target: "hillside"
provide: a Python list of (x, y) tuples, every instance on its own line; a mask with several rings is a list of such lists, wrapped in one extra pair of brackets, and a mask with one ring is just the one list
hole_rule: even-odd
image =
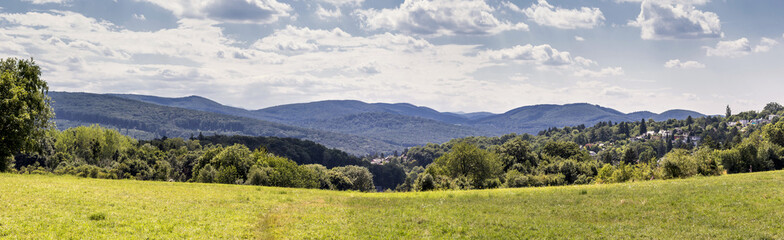
[(137, 137), (181, 137), (185, 138), (202, 133), (206, 135), (220, 134), (231, 135), (270, 136), (300, 138), (320, 143), (328, 147), (340, 149), (353, 154), (361, 155), (378, 152), (389, 152), (402, 148), (391, 144), (376, 140), (355, 136), (318, 130), (314, 130), (254, 119), (180, 108), (163, 106), (106, 95), (83, 93), (70, 93), (50, 92), (49, 96), (53, 98), (53, 107), (56, 113), (55, 121), (60, 129), (79, 125), (100, 124), (100, 125), (119, 129), (121, 133)]
[(472, 126), (483, 130), (490, 135), (498, 135), (511, 132), (522, 133), (534, 133), (552, 127), (556, 127), (575, 126), (583, 124), (587, 126), (591, 126), (599, 122), (613, 121), (614, 122), (628, 122), (639, 121), (642, 119), (653, 119), (656, 121), (663, 121), (671, 118), (678, 119), (684, 119), (690, 116), (695, 118), (704, 116), (704, 115), (693, 111), (675, 110), (668, 111), (661, 114), (657, 114), (649, 112), (638, 112), (626, 114), (613, 109), (585, 103), (576, 103), (578, 104), (554, 105), (540, 105), (528, 106), (514, 109), (502, 114), (485, 117), (472, 122)]
[(58, 238), (114, 238), (121, 236), (162, 239), (183, 238), (341, 239), (432, 238), (440, 239), (575, 238), (708, 239), (784, 239), (784, 212), (779, 210), (784, 198), (784, 171), (738, 174), (680, 180), (654, 181), (619, 184), (489, 190), (400, 193), (363, 193), (213, 184), (181, 183), (86, 179), (68, 176), (0, 174), (0, 208), (16, 214), (0, 214), (0, 236), (25, 239)]
[[(469, 136), (498, 136), (510, 133), (536, 133), (547, 128), (582, 125), (591, 126), (601, 121), (627, 122), (651, 119), (662, 121), (672, 118), (683, 119), (689, 116), (696, 118), (704, 115), (693, 111), (673, 110), (658, 114), (650, 112), (638, 112), (626, 114), (613, 109), (590, 104), (540, 105), (521, 107), (502, 114), (494, 114), (486, 112), (468, 113), (444, 113), (428, 108), (408, 104), (368, 103), (350, 100), (337, 100), (283, 105), (257, 110), (249, 110), (227, 106), (205, 98), (196, 96), (173, 98), (126, 94), (94, 95), (90, 98), (76, 97), (79, 101), (62, 100), (74, 93), (52, 93), (58, 115), (57, 121), (60, 127), (65, 127), (97, 123), (115, 125), (125, 129), (124, 133), (144, 140), (165, 135), (187, 137), (196, 132), (264, 136), (301, 137), (354, 153), (367, 153), (400, 151), (407, 147), (432, 143), (442, 143), (451, 139)], [(105, 101), (101, 96), (111, 97), (112, 108), (103, 103), (92, 104), (103, 108), (96, 109), (82, 108), (91, 101)], [(138, 111), (137, 105), (142, 104), (147, 108), (162, 106), (154, 111)], [(209, 120), (205, 123), (203, 115), (209, 115), (208, 119), (220, 117), (228, 122)], [(334, 135), (350, 136), (350, 140), (342, 141)], [(164, 115), (178, 116), (176, 120), (159, 117)], [(214, 129), (200, 126), (204, 124), (219, 128)], [(134, 101), (119, 101), (120, 98)], [(133, 116), (126, 112), (137, 112)], [(186, 116), (178, 112), (189, 112)], [(174, 112), (162, 113), (170, 110)], [(381, 144), (367, 144), (372, 142)]]
[[(523, 133), (533, 133), (552, 127), (576, 126), (581, 124), (590, 125), (603, 121), (621, 122), (626, 121), (638, 121), (642, 119), (652, 119), (656, 121), (664, 121), (670, 119), (684, 119), (690, 116), (695, 118), (705, 116), (697, 112), (685, 110), (670, 110), (660, 114), (644, 111), (626, 114), (613, 109), (584, 103), (560, 105), (539, 105), (520, 107), (501, 114), (495, 114), (487, 112), (463, 113), (439, 112), (430, 108), (403, 103), (394, 104), (384, 103), (368, 103), (352, 100), (334, 100), (282, 105), (251, 111), (218, 104), (213, 101), (199, 97), (166, 98), (138, 95), (116, 95), (121, 97), (135, 99), (156, 104), (228, 114), (324, 130), (334, 129), (333, 123), (341, 119), (365, 119), (369, 121), (353, 121), (352, 125), (357, 127), (352, 129), (340, 128), (343, 133), (355, 132), (361, 134), (366, 130), (382, 132), (394, 132), (400, 128), (386, 128), (383, 124), (375, 123), (376, 118), (370, 118), (354, 115), (372, 113), (388, 113), (385, 118), (398, 118), (391, 121), (422, 121), (411, 117), (433, 120), (430, 125), (441, 123), (436, 127), (450, 129), (457, 125), (467, 130), (460, 134), (473, 133), (488, 136), (507, 134), (512, 132)], [(412, 132), (428, 130), (421, 128), (417, 128), (413, 125), (401, 130)], [(444, 136), (438, 136), (434, 139), (443, 139), (454, 135), (448, 134)], [(421, 138), (419, 144), (428, 143)], [(202, 99), (197, 102), (194, 98)], [(432, 131), (427, 133), (433, 135)]]

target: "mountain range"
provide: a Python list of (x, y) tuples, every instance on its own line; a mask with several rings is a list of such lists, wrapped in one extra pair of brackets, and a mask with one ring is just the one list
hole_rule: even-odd
[(637, 112), (626, 114), (613, 109), (585, 103), (558, 105), (538, 105), (521, 107), (499, 114), (485, 112), (469, 113), (440, 112), (430, 108), (404, 103), (368, 103), (352, 100), (334, 100), (283, 105), (255, 110), (249, 110), (223, 105), (209, 99), (197, 96), (174, 98), (127, 94), (105, 94), (50, 92), (56, 114), (55, 121), (60, 129), (80, 125), (98, 124), (118, 129), (123, 133), (141, 139), (160, 137), (188, 137), (192, 134), (235, 134), (257, 136), (291, 137), (310, 140), (357, 155), (376, 153), (387, 153), (408, 147), (430, 143), (441, 143), (451, 139), (469, 136), (496, 136), (511, 133), (534, 133), (552, 127), (576, 126), (582, 124), (590, 126), (599, 122), (639, 121), (644, 118), (659, 121), (705, 116), (697, 112), (684, 110), (671, 110), (658, 114), (650, 112)]

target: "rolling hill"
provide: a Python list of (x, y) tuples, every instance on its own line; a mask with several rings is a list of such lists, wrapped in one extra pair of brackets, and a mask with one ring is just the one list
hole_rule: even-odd
[(107, 95), (84, 93), (73, 93), (49, 92), (56, 115), (55, 121), (60, 129), (74, 126), (96, 124), (117, 129), (124, 134), (143, 139), (166, 136), (171, 137), (182, 137), (186, 138), (201, 133), (208, 135), (214, 134), (289, 137), (309, 140), (320, 143), (328, 147), (340, 149), (352, 154), (360, 155), (398, 150), (403, 147), (377, 140), (351, 135), (318, 130), (314, 130), (255, 119), (228, 115), (153, 104)]
[(471, 125), (482, 130), (491, 135), (496, 135), (510, 132), (527, 133), (535, 133), (546, 128), (553, 127), (576, 126), (582, 124), (589, 126), (593, 125), (599, 122), (611, 121), (616, 122), (624, 122), (639, 121), (642, 119), (653, 119), (656, 121), (663, 121), (671, 118), (680, 119), (684, 119), (689, 116), (696, 117), (701, 117), (705, 115), (693, 111), (677, 110), (668, 111), (661, 114), (657, 114), (649, 112), (638, 112), (626, 114), (613, 109), (585, 103), (575, 103), (577, 104), (555, 105), (540, 105), (528, 106), (514, 109), (502, 114), (489, 116), (475, 120)]
[(311, 140), (355, 154), (362, 153), (388, 152), (426, 143), (442, 143), (451, 139), (469, 136), (496, 136), (511, 133), (525, 133), (534, 134), (542, 130), (553, 127), (575, 126), (582, 124), (589, 126), (605, 121), (622, 122), (639, 121), (643, 119), (662, 121), (672, 118), (679, 119), (705, 116), (696, 112), (684, 110), (671, 110), (658, 114), (645, 111), (626, 114), (613, 109), (585, 103), (558, 105), (539, 105), (520, 107), (501, 114), (495, 114), (486, 112), (466, 113), (439, 112), (430, 108), (403, 103), (368, 103), (352, 100), (334, 100), (282, 105), (256, 110), (249, 110), (223, 105), (209, 99), (197, 96), (174, 98), (126, 94), (93, 94), (52, 92), (58, 124), (63, 127), (95, 123), (108, 124), (125, 130), (125, 134), (144, 139), (162, 136), (188, 136), (193, 133), (245, 134), (243, 135), (294, 137)]

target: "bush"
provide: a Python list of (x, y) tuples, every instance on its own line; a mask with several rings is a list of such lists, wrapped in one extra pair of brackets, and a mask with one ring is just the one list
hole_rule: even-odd
[(420, 174), (415, 183), (414, 188), (417, 191), (426, 191), (435, 190), (436, 188), (435, 180), (434, 179), (431, 174), (426, 173), (422, 173), (424, 174)]
[(529, 178), (525, 175), (521, 173), (516, 170), (511, 170), (506, 173), (505, 177), (506, 181), (506, 186), (512, 188), (526, 187), (529, 186)]
[(373, 176), (366, 167), (352, 166), (345, 166), (343, 167), (337, 167), (332, 169), (332, 171), (340, 172), (344, 175), (349, 178), (352, 185), (352, 190), (368, 192), (375, 191), (375, 186), (373, 182)]
[(248, 175), (248, 180), (247, 178), (246, 184), (251, 185), (265, 186), (269, 186), (270, 184), (270, 180), (268, 174), (267, 175), (268, 168), (261, 168), (255, 165), (251, 167), (251, 168)]
[(350, 179), (341, 172), (339, 171), (329, 171), (327, 175), (330, 183), (333, 188), (333, 190), (351, 190), (353, 186), (351, 179)]
[(206, 165), (206, 166), (199, 170), (196, 179), (197, 182), (206, 183), (211, 183), (215, 182), (215, 179), (217, 174), (213, 167), (209, 164)]

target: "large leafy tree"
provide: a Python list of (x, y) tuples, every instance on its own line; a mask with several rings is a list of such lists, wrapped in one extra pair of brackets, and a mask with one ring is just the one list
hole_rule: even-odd
[(50, 99), (47, 95), (48, 91), (48, 84), (41, 79), (41, 70), (32, 59), (24, 60), (10, 58), (8, 59), (0, 59), (0, 171), (7, 170), (10, 158), (16, 153), (33, 151), (37, 145), (36, 140), (43, 136), (47, 128), (51, 125), (49, 119), (54, 115), (50, 105)]
[(449, 152), (435, 160), (432, 165), (428, 166), (428, 171), (437, 175), (445, 175), (454, 178), (458, 178), (463, 177), (468, 179), (475, 188), (483, 188), (485, 180), (497, 177), (502, 171), (502, 163), (495, 154), (479, 148), (473, 145), (464, 142), (460, 142), (453, 147)]

